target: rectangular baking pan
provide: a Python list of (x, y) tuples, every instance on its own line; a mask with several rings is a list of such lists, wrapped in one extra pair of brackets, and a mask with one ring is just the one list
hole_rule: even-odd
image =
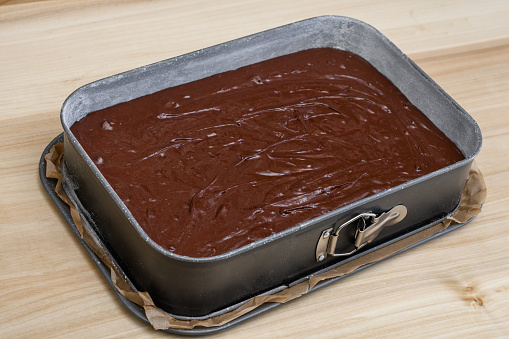
[[(298, 22), (211, 47), (103, 79), (81, 87), (69, 96), (62, 107), (61, 119), (64, 130), (64, 189), (84, 216), (92, 224), (112, 255), (138, 290), (147, 291), (158, 307), (180, 318), (201, 318), (221, 311), (257, 295), (335, 265), (349, 258), (328, 256), (322, 260), (317, 260), (317, 244), (325, 229), (334, 228), (358, 215), (369, 211), (379, 214), (399, 205), (405, 205), (408, 213), (403, 220), (393, 226), (383, 229), (376, 239), (358, 251), (357, 255), (388, 243), (426, 225), (431, 225), (451, 214), (459, 203), (462, 191), (471, 163), (480, 150), (482, 139), (479, 127), (469, 115), (416, 65), (382, 34), (365, 23), (346, 17), (323, 16)], [(194, 258), (177, 255), (163, 249), (148, 237), (85, 152), (70, 130), (71, 126), (89, 113), (164, 89), (265, 60), (307, 49), (323, 47), (336, 48), (354, 53), (364, 58), (397, 86), (464, 154), (465, 159), (457, 163), (300, 224), (269, 237), (221, 255), (205, 258)]]

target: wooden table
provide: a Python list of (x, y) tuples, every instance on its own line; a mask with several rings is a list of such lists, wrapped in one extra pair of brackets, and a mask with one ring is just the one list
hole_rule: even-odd
[(338, 1), (125, 1), (0, 1), (0, 283), (0, 337), (113, 337), (168, 336), (135, 319), (118, 301), (41, 186), (37, 171), (39, 158), (45, 146), (62, 131), (59, 119), (59, 111), (63, 101), (76, 88), (99, 78), (256, 32), (309, 17), (326, 14), (344, 15), (358, 18), (378, 28), (415, 61), (473, 116), (483, 131), (484, 145), (477, 161), (485, 176), (488, 188), (488, 197), (482, 214), (469, 225), (235, 327), (220, 334), (230, 338), (247, 337), (417, 337), (443, 335), (451, 337), (509, 336), (509, 170), (509, 1), (376, 1), (372, 0)]

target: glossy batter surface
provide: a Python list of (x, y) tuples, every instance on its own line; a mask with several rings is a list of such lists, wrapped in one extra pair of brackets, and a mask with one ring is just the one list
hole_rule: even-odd
[(350, 53), (333, 49), (313, 49), (273, 59), (169, 89), (92, 113), (73, 125), (71, 130), (119, 196), (148, 235), (161, 246), (178, 254), (195, 257), (207, 257), (227, 252), (286, 229), (355, 201), (403, 183), (463, 159), (462, 153), (387, 79), (364, 60)]

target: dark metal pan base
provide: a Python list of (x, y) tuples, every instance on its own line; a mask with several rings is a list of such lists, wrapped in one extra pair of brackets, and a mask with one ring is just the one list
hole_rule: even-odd
[[(50, 142), (45, 149), (40, 160), (39, 167), (39, 173), (42, 184), (48, 194), (70, 227), (93, 261), (97, 266), (111, 288), (120, 301), (131, 313), (144, 322), (150, 324), (144, 312), (143, 308), (135, 304), (128, 300), (118, 292), (111, 281), (110, 270), (87, 245), (82, 239), (71, 217), (69, 207), (55, 194), (56, 179), (50, 179), (46, 178), (46, 165), (44, 157), (56, 143), (63, 140), (63, 133)], [(180, 329), (167, 329), (166, 332), (185, 335), (202, 335), (211, 334), (225, 329), (247, 320), (276, 307), (283, 305), (278, 303), (266, 303), (248, 313), (221, 326), (208, 328)], [(475, 217), (462, 224), (451, 225), (446, 229), (429, 237), (394, 254), (400, 253), (461, 227), (465, 225), (475, 218)], [(391, 256), (361, 267), (343, 276), (329, 279), (318, 284), (309, 291), (313, 291), (350, 275), (361, 270), (391, 257)], [(396, 242), (407, 236), (427, 228), (441, 221), (441, 219), (431, 224), (424, 225), (411, 233), (391, 240), (390, 244)], [(345, 260), (336, 265), (331, 266), (326, 269), (331, 269), (336, 267), (349, 261)], [(379, 248), (379, 245), (371, 250), (360, 255), (364, 255)], [(382, 247), (390, 243), (385, 243)], [(352, 256), (353, 261), (356, 256)], [(303, 281), (303, 278), (298, 281)]]

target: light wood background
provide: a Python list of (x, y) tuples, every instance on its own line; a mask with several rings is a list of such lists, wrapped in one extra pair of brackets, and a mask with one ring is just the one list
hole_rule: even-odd
[(221, 333), (228, 338), (303, 337), (509, 337), (509, 5), (509, 1), (394, 1), (390, 0), (302, 1), (183, 1), (15, 1), (0, 1), (0, 338), (36, 337), (173, 337), (152, 329), (132, 316), (119, 302), (45, 193), (39, 181), (37, 164), (44, 147), (62, 131), (58, 112), (66, 97), (79, 86), (106, 76), (256, 32), (313, 16), (328, 14), (352, 16), (374, 25), (414, 60), (474, 117), (483, 131), (484, 145), (477, 161), (485, 176), (489, 195), (482, 214), (467, 226)]

